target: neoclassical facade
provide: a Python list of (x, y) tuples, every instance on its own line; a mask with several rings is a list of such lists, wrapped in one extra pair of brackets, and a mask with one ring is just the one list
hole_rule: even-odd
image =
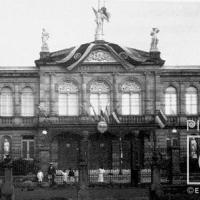
[[(90, 169), (97, 169), (102, 166), (106, 169), (127, 169), (132, 172), (136, 169), (149, 168), (149, 155), (153, 145), (163, 150), (169, 145), (180, 146), (177, 156), (181, 159), (186, 156), (186, 137), (189, 133), (186, 128), (186, 123), (188, 119), (198, 120), (200, 111), (200, 85), (199, 81), (200, 75), (200, 66), (165, 66), (158, 51), (147, 52), (102, 41), (95, 41), (59, 51), (53, 52), (41, 52), (39, 59), (35, 61), (36, 67), (16, 67), (10, 68), (0, 67), (0, 119), (1, 155), (3, 155), (3, 145), (5, 138), (8, 138), (11, 144), (12, 157), (21, 157), (25, 159), (38, 159), (43, 169), (47, 168), (49, 161), (54, 162), (58, 169), (77, 168), (79, 160), (79, 150), (80, 142), (83, 132), (87, 131), (89, 144), (88, 155), (88, 165)], [(167, 115), (167, 121), (164, 128), (160, 128), (155, 119), (160, 109)], [(100, 133), (97, 129), (97, 123), (102, 120), (106, 120), (108, 127), (104, 133)], [(176, 132), (171, 132), (176, 127)], [(165, 150), (162, 155), (166, 156)], [(196, 133), (196, 129), (191, 132)], [(177, 171), (182, 171), (177, 167)], [(117, 120), (113, 115), (117, 116)]]

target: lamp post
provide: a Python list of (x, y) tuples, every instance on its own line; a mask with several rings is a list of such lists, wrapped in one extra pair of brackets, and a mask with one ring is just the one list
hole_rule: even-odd
[(119, 175), (122, 175), (122, 168), (123, 158), (123, 154), (122, 143), (122, 139), (121, 134), (119, 139), (120, 151), (120, 168)]
[[(169, 184), (172, 184), (173, 182), (173, 177), (174, 171), (176, 171), (177, 166), (178, 168), (179, 163), (175, 163), (177, 162), (177, 160), (173, 158), (176, 158), (177, 150), (177, 144), (174, 144), (174, 141), (178, 140), (176, 139), (178, 138), (174, 139), (173, 139), (175, 135), (176, 137), (177, 132), (178, 132), (176, 128), (173, 128), (171, 131), (170, 136), (171, 137), (167, 138), (167, 151), (169, 158), (169, 170), (168, 168), (169, 172), (168, 178), (169, 180)], [(178, 153), (178, 158), (179, 156), (179, 151)], [(177, 172), (179, 171), (178, 169)]]

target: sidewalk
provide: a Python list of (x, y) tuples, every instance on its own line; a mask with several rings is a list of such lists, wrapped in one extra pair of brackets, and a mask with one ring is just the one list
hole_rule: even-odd
[[(68, 187), (42, 188), (37, 187), (33, 189), (35, 190), (29, 191), (25, 190), (21, 191), (21, 188), (16, 188), (15, 191), (15, 200), (77, 200), (77, 188), (74, 186), (66, 186)], [(137, 188), (121, 188), (123, 189), (117, 188), (89, 188), (89, 192), (90, 194), (91, 200), (148, 200), (148, 191), (147, 189)]]

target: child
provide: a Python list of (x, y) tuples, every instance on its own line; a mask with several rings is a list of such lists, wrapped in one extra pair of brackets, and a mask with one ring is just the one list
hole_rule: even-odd
[(41, 185), (44, 177), (44, 174), (43, 173), (40, 169), (37, 174), (38, 181), (39, 185)]

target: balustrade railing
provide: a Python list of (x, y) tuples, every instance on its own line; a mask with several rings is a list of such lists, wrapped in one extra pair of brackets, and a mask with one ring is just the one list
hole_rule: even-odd
[[(94, 116), (59, 116), (41, 117), (37, 116), (31, 117), (19, 117), (15, 116), (17, 117), (0, 117), (0, 127), (23, 126), (34, 126), (39, 124), (46, 123), (47, 125), (52, 124), (92, 124), (97, 123)], [(118, 117), (121, 125), (122, 124), (139, 125), (145, 124), (156, 125), (155, 118), (156, 115), (119, 115)], [(181, 126), (187, 126), (187, 120), (194, 120), (195, 122), (200, 119), (199, 115), (192, 116), (182, 115), (178, 115), (176, 116), (167, 116), (167, 125), (168, 127)], [(116, 120), (111, 116), (109, 118), (109, 124), (117, 124)]]

